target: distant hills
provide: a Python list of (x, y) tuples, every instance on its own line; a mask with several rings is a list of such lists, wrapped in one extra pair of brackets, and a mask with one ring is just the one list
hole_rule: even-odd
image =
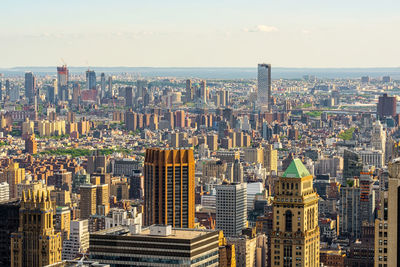
[[(189, 78), (214, 79), (256, 79), (257, 75), (257, 68), (248, 68), (206, 67), (202, 68), (196, 67), (191, 68), (153, 67), (89, 67), (99, 73), (103, 72), (107, 74), (127, 73), (131, 73), (143, 78), (150, 77), (166, 77)], [(400, 68), (294, 68), (272, 67), (272, 75), (273, 79), (277, 79), (281, 78), (288, 79), (299, 79), (306, 75), (312, 75), (321, 78), (326, 78), (330, 79), (339, 78), (359, 78), (362, 76), (369, 76), (372, 78), (379, 78), (383, 76), (390, 76), (395, 79), (400, 79)], [(42, 67), (34, 66), (30, 67), (0, 68), (0, 72), (6, 76), (20, 75), (27, 71), (31, 71), (39, 75), (54, 75), (56, 72), (56, 66)], [(87, 70), (87, 67), (69, 67), (70, 73), (74, 74), (83, 73)]]

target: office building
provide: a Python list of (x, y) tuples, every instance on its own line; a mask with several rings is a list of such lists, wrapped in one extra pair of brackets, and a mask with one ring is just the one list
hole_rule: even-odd
[(344, 150), (343, 159), (343, 178), (342, 185), (346, 185), (347, 179), (352, 179), (355, 177), (359, 177), (361, 171), (362, 171), (363, 167), (362, 160), (359, 154), (353, 151), (351, 151), (346, 149)]
[(194, 98), (194, 89), (192, 85), (192, 83), (190, 79), (186, 80), (186, 100), (187, 102), (191, 102)]
[(208, 148), (212, 151), (216, 151), (218, 148), (218, 135), (214, 134), (210, 134), (208, 135), (207, 136), (207, 144)]
[(10, 199), (9, 194), (9, 184), (6, 182), (1, 182), (0, 185), (0, 202), (8, 201)]
[(100, 90), (101, 88), (100, 92), (100, 96), (102, 99), (105, 95), (106, 91), (106, 81), (105, 74), (103, 73), (101, 73)]
[(92, 156), (88, 156), (87, 159), (87, 171), (90, 175), (91, 174), (98, 172), (102, 172), (107, 173), (109, 170), (109, 166), (110, 166), (108, 157), (104, 155), (101, 155), (99, 151), (95, 151)]
[(61, 261), (62, 242), (60, 233), (55, 233), (53, 222), (55, 207), (50, 198), (50, 192), (34, 192), (29, 191), (23, 193), (21, 202), (19, 226), (18, 231), (12, 234), (11, 239), (11, 266), (36, 266), (40, 267), (56, 263)]
[(144, 184), (145, 188), (144, 217), (144, 224), (147, 225), (157, 224), (170, 225), (174, 227), (189, 228), (194, 228), (195, 188), (195, 179), (194, 175), (195, 163), (192, 149), (173, 149), (147, 148), (144, 163)]
[(258, 102), (261, 104), (259, 105), (268, 106), (268, 110), (272, 109), (271, 108), (271, 65), (269, 64), (258, 64), (257, 89), (257, 94)]
[(377, 114), (380, 119), (387, 118), (385, 117), (390, 117), (394, 118), (396, 115), (396, 109), (397, 101), (395, 96), (391, 96), (391, 97), (386, 94), (382, 94), (384, 95), (380, 96), (378, 101), (377, 108)]
[(73, 85), (72, 103), (72, 104), (76, 106), (77, 106), (81, 104), (81, 87), (79, 83), (77, 82), (76, 81)]
[(204, 81), (203, 79), (200, 84), (200, 97), (201, 103), (206, 104), (208, 100), (208, 89), (206, 83), (205, 79)]
[(244, 182), (244, 178), (243, 165), (240, 161), (241, 160), (235, 160), (235, 162), (233, 164), (233, 177), (232, 181), (235, 183), (242, 183)]
[(5, 201), (0, 201), (0, 219), (1, 217), (0, 224), (0, 266), (11, 266), (11, 234), (18, 231), (19, 219), (20, 199), (16, 198)]
[(234, 183), (231, 184), (225, 183), (224, 184), (215, 186), (216, 192), (216, 229), (222, 230), (225, 236), (229, 237), (239, 235), (241, 234), (243, 228), (245, 228), (247, 223), (247, 184), (243, 183), (242, 184)]
[(89, 246), (89, 233), (88, 220), (74, 220), (70, 222), (70, 232), (69, 239), (63, 241), (62, 256), (62, 260), (72, 260), (87, 253)]
[(277, 164), (278, 158), (278, 151), (274, 149), (272, 145), (266, 145), (268, 146), (264, 148), (263, 153), (264, 151), (263, 160), (263, 166), (266, 170), (266, 171), (270, 173), (274, 172), (276, 175), (278, 171), (278, 162)]
[(69, 71), (66, 65), (64, 65), (60, 67), (57, 67), (57, 86), (58, 92), (56, 92), (55, 94), (55, 98), (57, 98), (62, 101), (68, 101), (69, 97), (68, 80), (69, 82)]
[(34, 133), (25, 138), (25, 149), (26, 153), (32, 154), (33, 155), (37, 153), (37, 144)]
[(23, 168), (19, 168), (19, 163), (13, 162), (11, 162), (8, 167), (4, 170), (0, 181), (4, 181), (8, 183), (9, 185), (10, 190), (9, 191), (9, 195), (10, 199), (17, 198), (17, 185), (22, 182), (25, 178), (25, 169)]
[(389, 235), (388, 230), (388, 218), (389, 214), (388, 205), (388, 191), (381, 191), (379, 200), (380, 201), (377, 212), (377, 216), (374, 227), (375, 228), (374, 253), (374, 266), (383, 266), (384, 264), (388, 264), (388, 239)]
[(96, 214), (96, 193), (97, 185), (85, 184), (80, 186), (80, 194), (81, 198), (80, 203), (80, 219), (87, 219), (92, 215)]
[(254, 209), (254, 201), (256, 197), (256, 195), (259, 195), (263, 193), (264, 189), (263, 184), (260, 182), (251, 182), (247, 183), (247, 209), (248, 213), (252, 210)]
[(138, 129), (137, 120), (137, 114), (130, 109), (131, 110), (126, 111), (125, 116), (125, 121), (126, 129), (129, 131), (133, 131), (133, 132), (137, 130)]
[(48, 85), (46, 88), (47, 88), (47, 100), (52, 104), (56, 104), (57, 100), (56, 101), (57, 97), (56, 87)]
[(31, 105), (32, 103), (33, 105), (36, 95), (36, 81), (35, 77), (32, 72), (29, 72), (25, 73), (25, 96)]
[(96, 185), (96, 213), (99, 215), (107, 215), (109, 211), (109, 184), (98, 184), (100, 185)]
[(373, 149), (382, 151), (383, 153), (384, 154), (385, 154), (386, 138), (386, 133), (383, 128), (383, 126), (379, 120), (376, 120), (373, 125), (372, 129), (371, 138), (371, 145)]
[[(54, 228), (56, 232), (60, 232), (61, 234), (61, 242), (69, 238), (70, 232), (71, 212), (70, 208), (66, 206), (60, 206), (56, 207), (56, 210), (54, 218)], [(57, 200), (56, 203), (57, 205)]]
[[(388, 201), (388, 227), (387, 232), (389, 233), (388, 237), (383, 236), (381, 237), (377, 237), (379, 243), (380, 241), (385, 246), (387, 243), (387, 258), (388, 266), (398, 266), (400, 263), (400, 220), (399, 222), (400, 210), (400, 157), (390, 162), (388, 166), (389, 170), (389, 178)], [(383, 255), (382, 264), (385, 264), (385, 259)], [(386, 230), (384, 222), (383, 223), (383, 230)], [(385, 231), (382, 231), (383, 235)]]
[(133, 87), (126, 87), (125, 90), (125, 98), (126, 106), (130, 108), (134, 108), (135, 104), (134, 106), (134, 96), (135, 96), (134, 94)]
[(339, 206), (340, 214), (340, 223), (339, 227), (341, 235), (351, 235), (352, 237), (359, 238), (361, 235), (361, 224), (362, 226), (360, 207), (360, 196), (361, 192), (358, 179), (353, 181), (353, 184), (348, 184), (340, 188), (340, 208)]
[(284, 173), (275, 186), (275, 195), (273, 203), (273, 230), (271, 234), (271, 262), (272, 266), (311, 266), (315, 267), (319, 266), (320, 254), (320, 232), (318, 224), (318, 196), (313, 187), (313, 177), (299, 159), (294, 159)]
[(121, 176), (121, 175), (129, 177), (134, 175), (135, 171), (139, 170), (141, 166), (141, 165), (140, 161), (135, 160), (131, 158), (124, 158), (120, 159), (115, 159), (112, 164), (113, 168), (112, 169), (113, 175), (117, 176)]
[(96, 90), (96, 75), (95, 71), (86, 70), (86, 86), (87, 90)]
[(174, 228), (167, 226), (153, 225), (149, 227), (141, 230), (136, 227), (119, 226), (90, 234), (90, 258), (101, 263), (111, 264), (111, 266), (168, 266), (172, 267), (185, 266), (219, 266), (219, 231), (211, 230), (201, 230)]

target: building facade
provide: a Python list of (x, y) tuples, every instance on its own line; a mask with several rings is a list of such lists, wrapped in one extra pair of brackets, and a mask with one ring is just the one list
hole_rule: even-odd
[(311, 266), (315, 267), (319, 266), (320, 256), (320, 230), (318, 224), (318, 196), (313, 187), (313, 177), (299, 159), (294, 159), (276, 184), (273, 206), (273, 230), (271, 234), (271, 262), (272, 266)]
[(222, 230), (225, 236), (229, 237), (233, 236), (240, 235), (242, 231), (242, 229), (246, 227), (247, 219), (247, 184), (231, 183), (233, 184), (224, 184), (216, 186), (216, 229)]
[(219, 231), (211, 230), (200, 230), (172, 228), (168, 226), (153, 225), (138, 232), (123, 226), (116, 227), (90, 234), (90, 258), (104, 264), (110, 264), (111, 267), (122, 266), (167, 266), (171, 267), (186, 266), (219, 266)]
[(53, 218), (55, 210), (54, 205), (50, 198), (50, 192), (33, 191), (23, 192), (19, 217), (19, 225), (18, 232), (13, 233), (11, 237), (11, 266), (14, 267), (36, 266), (40, 267), (59, 262), (61, 261), (61, 254), (62, 246), (60, 233), (55, 233), (53, 222)]
[(195, 182), (194, 175), (195, 163), (192, 149), (170, 149), (150, 148), (146, 150), (144, 166), (144, 171), (145, 201), (144, 206), (145, 210), (144, 215), (144, 225), (160, 224), (167, 225), (172, 225), (173, 227), (194, 228), (195, 198)]

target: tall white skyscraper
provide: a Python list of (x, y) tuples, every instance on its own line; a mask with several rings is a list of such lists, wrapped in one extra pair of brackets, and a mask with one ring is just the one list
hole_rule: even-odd
[(271, 65), (269, 64), (258, 64), (258, 86), (257, 97), (258, 103), (262, 106), (268, 106), (268, 110), (272, 109), (271, 108)]
[(247, 184), (243, 183), (233, 183), (231, 184), (224, 184), (216, 186), (216, 229), (223, 230), (224, 235), (228, 237), (232, 236), (241, 235), (242, 229), (246, 227), (247, 215)]

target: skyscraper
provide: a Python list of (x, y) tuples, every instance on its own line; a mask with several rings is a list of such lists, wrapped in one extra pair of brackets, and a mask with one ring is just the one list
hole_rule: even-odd
[(273, 255), (271, 262), (272, 266), (311, 266), (315, 267), (319, 266), (320, 231), (318, 224), (318, 201), (319, 197), (313, 187), (313, 177), (299, 159), (294, 159), (276, 184), (274, 201), (273, 202), (273, 230), (271, 234), (271, 255)]
[(54, 86), (52, 86), (48, 85), (47, 88), (47, 99), (51, 104), (55, 104), (56, 102), (56, 91)]
[(134, 106), (134, 94), (133, 87), (129, 87), (131, 86), (125, 88), (125, 102), (127, 107), (133, 108)]
[(87, 70), (86, 73), (86, 79), (87, 89), (90, 90), (96, 90), (96, 75), (95, 71), (93, 71)]
[[(64, 65), (60, 67), (57, 67), (57, 88), (59, 93), (58, 98), (59, 99), (62, 101), (68, 101), (69, 96), (68, 83), (69, 77), (69, 73), (68, 69), (66, 65)], [(56, 89), (55, 96), (56, 98), (57, 96), (57, 91)]]
[(204, 79), (202, 82), (201, 80), (200, 87), (200, 94), (202, 103), (207, 103), (208, 99), (208, 91), (207, 87), (206, 82)]
[(186, 81), (186, 101), (189, 102), (193, 100), (194, 96), (194, 92), (191, 80), (189, 79), (187, 80)]
[(81, 198), (80, 203), (80, 219), (88, 219), (92, 214), (93, 216), (96, 212), (96, 185), (86, 184), (80, 186), (80, 194)]
[(148, 148), (146, 151), (144, 166), (145, 200), (144, 207), (144, 225), (160, 224), (183, 228), (194, 228), (195, 198), (195, 180), (194, 175), (195, 163), (192, 149), (174, 149)]
[(76, 81), (73, 85), (73, 92), (72, 99), (72, 103), (77, 106), (80, 105), (81, 97), (81, 88), (79, 83), (77, 82)]
[(105, 74), (103, 73), (101, 73), (101, 89), (100, 96), (102, 99), (105, 95), (106, 89), (106, 81)]
[(271, 65), (269, 64), (258, 64), (258, 82), (257, 95), (258, 101), (260, 105), (266, 105), (268, 106), (268, 110), (271, 110)]
[(113, 96), (112, 87), (112, 80), (113, 80), (112, 76), (109, 76), (108, 79), (108, 91), (109, 97), (112, 97)]
[(344, 150), (343, 161), (343, 179), (342, 184), (345, 185), (347, 181), (347, 179), (352, 179), (355, 177), (359, 177), (361, 171), (362, 171), (363, 167), (362, 160), (359, 154), (355, 152), (346, 149)]
[(62, 246), (60, 233), (55, 233), (53, 223), (53, 217), (55, 210), (54, 204), (50, 198), (50, 191), (24, 191), (21, 202), (19, 226), (18, 232), (12, 234), (11, 239), (11, 266), (15, 267), (32, 266), (36, 266), (40, 267), (56, 263), (61, 261), (61, 254)]
[(36, 94), (36, 82), (35, 77), (32, 72), (29, 72), (25, 73), (25, 96), (28, 100), (31, 105), (32, 103), (33, 105)]
[[(390, 162), (388, 167), (389, 171), (389, 178), (388, 201), (388, 217), (387, 219), (388, 225), (384, 224), (381, 229), (388, 228), (387, 232), (390, 233), (388, 236), (377, 237), (382, 244), (387, 244), (388, 253), (386, 258), (390, 263), (391, 264), (386, 266), (399, 266), (400, 262), (400, 243), (399, 245), (400, 239), (400, 187), (400, 157)], [(384, 260), (385, 258), (382, 258), (381, 264), (385, 263)]]
[(383, 94), (383, 95), (379, 97), (379, 99), (377, 107), (377, 114), (380, 119), (382, 119), (386, 117), (390, 117), (394, 118), (396, 115), (396, 107), (397, 103), (396, 98), (395, 96), (390, 97), (386, 94)]
[(263, 163), (263, 165), (267, 172), (271, 173), (272, 172), (278, 173), (278, 162), (277, 164), (278, 158), (278, 151), (272, 148), (274, 147), (270, 144), (264, 148)]
[(247, 184), (243, 183), (237, 183), (227, 184), (228, 183), (216, 186), (216, 229), (223, 231), (224, 235), (228, 237), (233, 236), (239, 235), (242, 233), (242, 229), (246, 227), (247, 217)]

